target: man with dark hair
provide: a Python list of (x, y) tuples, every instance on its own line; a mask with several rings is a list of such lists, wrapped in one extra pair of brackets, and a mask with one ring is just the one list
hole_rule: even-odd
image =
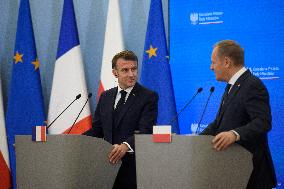
[(261, 80), (251, 74), (251, 72), (244, 67), (244, 50), (239, 44), (231, 40), (225, 40), (217, 43), (214, 47), (211, 58), (212, 63), (211, 64), (210, 69), (214, 71), (215, 75), (217, 81), (222, 81), (228, 83), (224, 92), (219, 110), (215, 119), (201, 134), (204, 135), (211, 135), (215, 136), (212, 142), (213, 146), (216, 150), (223, 150), (225, 149), (235, 142), (241, 145), (253, 154), (253, 170), (247, 186), (248, 189), (270, 189), (276, 186), (276, 177), (268, 143), (267, 134), (271, 128), (271, 114), (268, 91)]
[(113, 144), (113, 148), (108, 157), (111, 164), (115, 164), (121, 160), (122, 164), (115, 181), (114, 188), (119, 189), (123, 188), (128, 189), (136, 188), (136, 174), (134, 150), (134, 133), (151, 134), (153, 125), (156, 124), (158, 109), (158, 94), (147, 89), (137, 83), (138, 73), (138, 60), (136, 55), (131, 51), (122, 51), (114, 56), (112, 63), (112, 73), (118, 80), (118, 86), (102, 93), (101, 95), (95, 111), (93, 127), (84, 134), (91, 136), (103, 138), (110, 143)]
[(112, 62), (112, 69), (116, 69), (117, 62), (119, 58), (121, 58), (125, 60), (129, 60), (137, 62), (138, 65), (138, 59), (136, 55), (131, 51), (126, 50), (124, 51), (123, 51), (119, 53), (118, 53), (113, 57)]

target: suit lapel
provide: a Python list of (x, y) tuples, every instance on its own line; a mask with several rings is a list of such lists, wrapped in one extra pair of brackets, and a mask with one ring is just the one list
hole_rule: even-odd
[(112, 112), (105, 115), (107, 115), (107, 120), (109, 120), (109, 124), (106, 125), (111, 127), (110, 128), (112, 131), (113, 120), (112, 122), (113, 118), (114, 105), (117, 92), (118, 88), (117, 90), (117, 87), (109, 91), (110, 93), (110, 95), (106, 95), (107, 99), (105, 101), (106, 103), (105, 104), (107, 111)]
[[(228, 106), (236, 96), (238, 92), (242, 86), (242, 85), (248, 76), (251, 74), (249, 70), (248, 70), (241, 75), (241, 76), (235, 83), (232, 87), (228, 95), (227, 100), (223, 103), (225, 104), (221, 105), (221, 109), (218, 111), (221, 111), (219, 117), (221, 122), (221, 119)], [(222, 100), (223, 102), (224, 96), (223, 94)]]
[(137, 97), (140, 86), (137, 82), (136, 84), (129, 95), (125, 103), (122, 107), (120, 111), (122, 111), (117, 115), (120, 116), (116, 119), (118, 120), (116, 123), (115, 127), (117, 128), (117, 127), (121, 121), (122, 119), (126, 114), (128, 110), (135, 101)]
[(113, 111), (114, 110), (114, 106), (117, 93), (118, 89), (118, 87), (115, 88), (115, 89), (111, 91), (111, 93), (110, 98), (111, 98), (109, 102), (110, 103), (109, 106), (110, 106), (109, 109), (111, 109)]

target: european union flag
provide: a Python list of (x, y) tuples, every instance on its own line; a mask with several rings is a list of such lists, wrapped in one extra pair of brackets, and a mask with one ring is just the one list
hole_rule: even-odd
[(147, 30), (145, 42), (143, 60), (141, 76), (140, 80), (142, 84), (151, 89), (159, 93), (158, 116), (157, 124), (172, 124), (172, 132), (179, 134), (179, 129), (177, 120), (171, 123), (172, 120), (176, 114), (176, 110), (175, 101), (172, 82), (171, 76), (171, 72), (169, 62), (169, 58), (167, 55), (167, 48), (163, 17), (162, 6), (161, 0), (152, 0), (151, 3), (149, 14)]
[(15, 135), (32, 135), (32, 127), (38, 125), (44, 125), (45, 117), (44, 106), (41, 85), (39, 66), (39, 62), (37, 56), (32, 24), (29, 1), (27, 0), (21, 0), (20, 4), (17, 27), (15, 47), (11, 82), (10, 87), (6, 117), (6, 124), (9, 148), (10, 162), (13, 179), (13, 188), (16, 188), (16, 173), (15, 150), (13, 145), (15, 142)]

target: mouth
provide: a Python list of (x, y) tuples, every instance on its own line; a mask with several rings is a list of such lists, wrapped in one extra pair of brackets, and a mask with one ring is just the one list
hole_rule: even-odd
[(136, 80), (136, 78), (130, 78), (127, 80), (131, 82)]

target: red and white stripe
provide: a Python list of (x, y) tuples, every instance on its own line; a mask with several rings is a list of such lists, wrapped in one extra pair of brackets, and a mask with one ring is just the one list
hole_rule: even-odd
[(5, 127), (4, 114), (2, 100), (2, 94), (1, 79), (0, 81), (0, 188), (3, 189), (7, 189), (12, 187), (12, 182), (10, 169), (9, 160), (9, 155), (7, 141), (6, 129)]
[(153, 126), (153, 142), (171, 142), (171, 126), (169, 125), (161, 125), (157, 126)]
[(112, 63), (111, 63), (113, 56), (124, 49), (121, 23), (121, 19), (119, 5), (119, 0), (113, 0), (109, 1), (107, 18), (105, 35), (104, 44), (103, 56), (102, 61), (100, 81), (98, 93), (98, 98), (102, 92), (109, 89), (114, 87), (117, 86), (117, 81), (115, 77), (113, 76), (112, 71)]

